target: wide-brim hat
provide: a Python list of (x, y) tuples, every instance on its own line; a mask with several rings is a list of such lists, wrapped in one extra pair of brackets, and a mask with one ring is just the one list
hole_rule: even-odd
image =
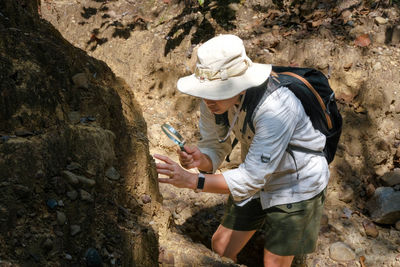
[(198, 48), (196, 68), (194, 74), (179, 79), (177, 83), (177, 87), (180, 92), (190, 95), (211, 100), (222, 100), (231, 98), (247, 89), (261, 85), (269, 77), (272, 67), (270, 64), (262, 64), (254, 63), (247, 57), (242, 40), (236, 35), (220, 35), (209, 40)]

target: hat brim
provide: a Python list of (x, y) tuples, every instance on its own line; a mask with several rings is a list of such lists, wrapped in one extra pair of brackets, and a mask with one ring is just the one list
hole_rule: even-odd
[(201, 81), (193, 74), (189, 76), (183, 77), (178, 80), (177, 85), (178, 90), (182, 93), (205, 99), (214, 100), (223, 100), (231, 98), (239, 94), (243, 91), (252, 87), (258, 86), (265, 82), (269, 76), (272, 68), (271, 64), (265, 64), (253, 63), (242, 76), (230, 77), (226, 80), (215, 80), (209, 81), (207, 80)]

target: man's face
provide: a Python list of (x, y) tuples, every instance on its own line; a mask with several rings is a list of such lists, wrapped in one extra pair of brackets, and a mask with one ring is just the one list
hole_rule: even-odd
[(231, 98), (223, 100), (212, 100), (204, 99), (204, 101), (210, 111), (215, 114), (222, 114), (226, 112), (226, 111), (234, 105), (240, 103), (240, 95), (245, 94), (243, 93), (240, 94), (235, 96)]

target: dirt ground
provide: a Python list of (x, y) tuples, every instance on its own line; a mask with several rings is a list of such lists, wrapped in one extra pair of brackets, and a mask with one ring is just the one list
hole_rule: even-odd
[[(197, 126), (199, 100), (177, 93), (175, 84), (178, 78), (190, 74), (194, 63), (191, 57), (194, 46), (220, 33), (234, 33), (244, 40), (249, 56), (254, 62), (311, 67), (317, 68), (326, 74), (335, 93), (344, 119), (343, 133), (335, 161), (330, 165), (331, 175), (323, 223), (316, 252), (306, 258), (307, 266), (400, 266), (400, 231), (393, 225), (371, 225), (380, 234), (376, 237), (367, 234), (364, 221), (369, 220), (366, 203), (376, 188), (382, 185), (380, 176), (399, 168), (400, 147), (400, 18), (398, 6), (381, 1), (298, 1), (291, 6), (292, 1), (280, 1), (280, 7), (267, 0), (207, 1), (202, 8), (196, 1), (162, 0), (123, 1), (73, 0), (42, 0), (40, 14), (58, 29), (66, 40), (90, 55), (107, 63), (116, 75), (122, 77), (132, 89), (136, 99), (140, 103), (147, 126), (151, 153), (161, 153), (176, 159), (175, 144), (162, 134), (160, 126), (164, 123), (172, 124), (186, 139), (188, 143), (195, 144), (199, 137)], [(209, 250), (211, 236), (221, 217), (226, 196), (203, 193), (197, 194), (189, 190), (176, 189), (168, 185), (159, 185), (164, 199), (163, 206), (172, 213), (170, 226), (159, 225), (160, 266), (186, 266), (193, 256), (200, 252), (215, 257)], [(248, 266), (260, 266), (263, 234), (261, 230), (252, 239), (239, 256), (239, 263)], [(333, 260), (330, 250), (335, 242), (344, 242), (354, 254), (350, 260)], [(220, 172), (239, 165), (239, 150), (234, 151), (231, 163), (224, 163)]]

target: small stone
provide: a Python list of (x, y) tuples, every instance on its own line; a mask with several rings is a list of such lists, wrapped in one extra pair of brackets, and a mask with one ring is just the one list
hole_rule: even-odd
[(18, 197), (23, 199), (25, 198), (29, 198), (30, 194), (31, 196), (31, 191), (28, 187), (21, 185), (17, 185), (19, 184), (15, 185), (14, 186), (14, 191)]
[(400, 184), (400, 169), (393, 169), (395, 170), (386, 173), (380, 178), (385, 186), (393, 186), (399, 184)]
[(86, 191), (82, 189), (80, 189), (80, 194), (81, 200), (91, 202), (93, 202), (93, 198), (91, 194)]
[(75, 174), (69, 171), (63, 171), (62, 174), (63, 178), (67, 180), (67, 182), (71, 184), (76, 185), (80, 182), (79, 181)]
[(64, 233), (60, 231), (55, 231), (54, 233), (59, 237), (63, 237), (64, 235)]
[(355, 254), (353, 250), (346, 244), (342, 242), (336, 242), (331, 245), (329, 249), (329, 255), (332, 260), (338, 261), (340, 262), (351, 261), (355, 259)]
[(86, 264), (89, 267), (98, 267), (102, 265), (102, 261), (100, 256), (98, 252), (95, 248), (89, 248), (85, 254)]
[(366, 234), (370, 237), (375, 238), (379, 235), (379, 232), (375, 225), (375, 224), (368, 220), (364, 220), (363, 223), (362, 222)]
[(72, 236), (74, 236), (81, 232), (81, 227), (78, 225), (71, 225), (70, 230), (71, 237)]
[(385, 18), (381, 17), (376, 17), (375, 20), (376, 23), (380, 25), (385, 24), (389, 21)]
[(15, 135), (19, 137), (25, 137), (32, 136), (35, 134), (29, 131), (23, 130), (19, 130), (21, 131), (17, 131), (16, 130)]
[(10, 138), (10, 136), (1, 136), (0, 140), (4, 143), (6, 143)]
[(76, 111), (71, 111), (73, 112), (68, 113), (68, 118), (71, 123), (75, 124), (79, 123), (80, 119), (80, 112)]
[(88, 89), (88, 81), (87, 77), (85, 73), (78, 73), (72, 77), (73, 82), (79, 89), (79, 87)]
[(69, 171), (78, 170), (82, 167), (81, 166), (79, 163), (75, 162), (71, 162), (71, 163), (67, 165), (66, 169)]
[(92, 179), (87, 178), (83, 176), (78, 175), (76, 176), (81, 184), (89, 187), (93, 187), (96, 183), (96, 181)]
[(325, 214), (323, 214), (321, 218), (321, 223), (320, 221), (321, 226), (325, 226), (328, 225), (329, 221), (329, 219), (327, 215)]
[(348, 203), (352, 201), (354, 197), (354, 193), (353, 189), (349, 186), (345, 186), (341, 192), (339, 194), (339, 200), (344, 201), (342, 202)]
[(159, 250), (159, 261), (162, 265), (173, 266), (174, 266), (174, 262), (175, 262), (174, 258), (174, 254), (170, 251), (169, 251), (162, 247), (160, 247)]
[(53, 241), (51, 239), (47, 238), (44, 242), (43, 244), (43, 248), (46, 250), (51, 250), (53, 247)]
[(78, 196), (78, 192), (74, 190), (72, 191), (70, 191), (66, 193), (69, 199), (70, 198), (72, 200), (76, 200)]
[(58, 202), (54, 199), (50, 199), (46, 201), (47, 206), (51, 209), (55, 209), (58, 205)]
[(366, 189), (366, 194), (368, 198), (372, 197), (374, 195), (375, 191), (375, 186), (372, 184), (368, 184), (367, 188)]
[(146, 204), (151, 202), (151, 197), (148, 195), (142, 195), (142, 197), (141, 198), (143, 203)]
[(396, 230), (400, 231), (400, 220), (396, 222), (395, 226)]
[(51, 184), (53, 185), (55, 192), (59, 195), (64, 194), (66, 190), (66, 184), (65, 180), (62, 177), (56, 176), (51, 179)]
[(72, 256), (69, 254), (65, 254), (65, 259), (68, 260), (72, 260)]
[(57, 223), (60, 225), (64, 225), (66, 222), (67, 218), (64, 212), (57, 211)]
[(106, 174), (105, 172), (106, 177), (110, 179), (115, 181), (120, 179), (120, 175), (117, 170), (113, 167), (109, 167), (111, 168), (107, 169)]
[(378, 71), (382, 69), (382, 64), (380, 62), (376, 62), (373, 66), (373, 69), (376, 71)]

